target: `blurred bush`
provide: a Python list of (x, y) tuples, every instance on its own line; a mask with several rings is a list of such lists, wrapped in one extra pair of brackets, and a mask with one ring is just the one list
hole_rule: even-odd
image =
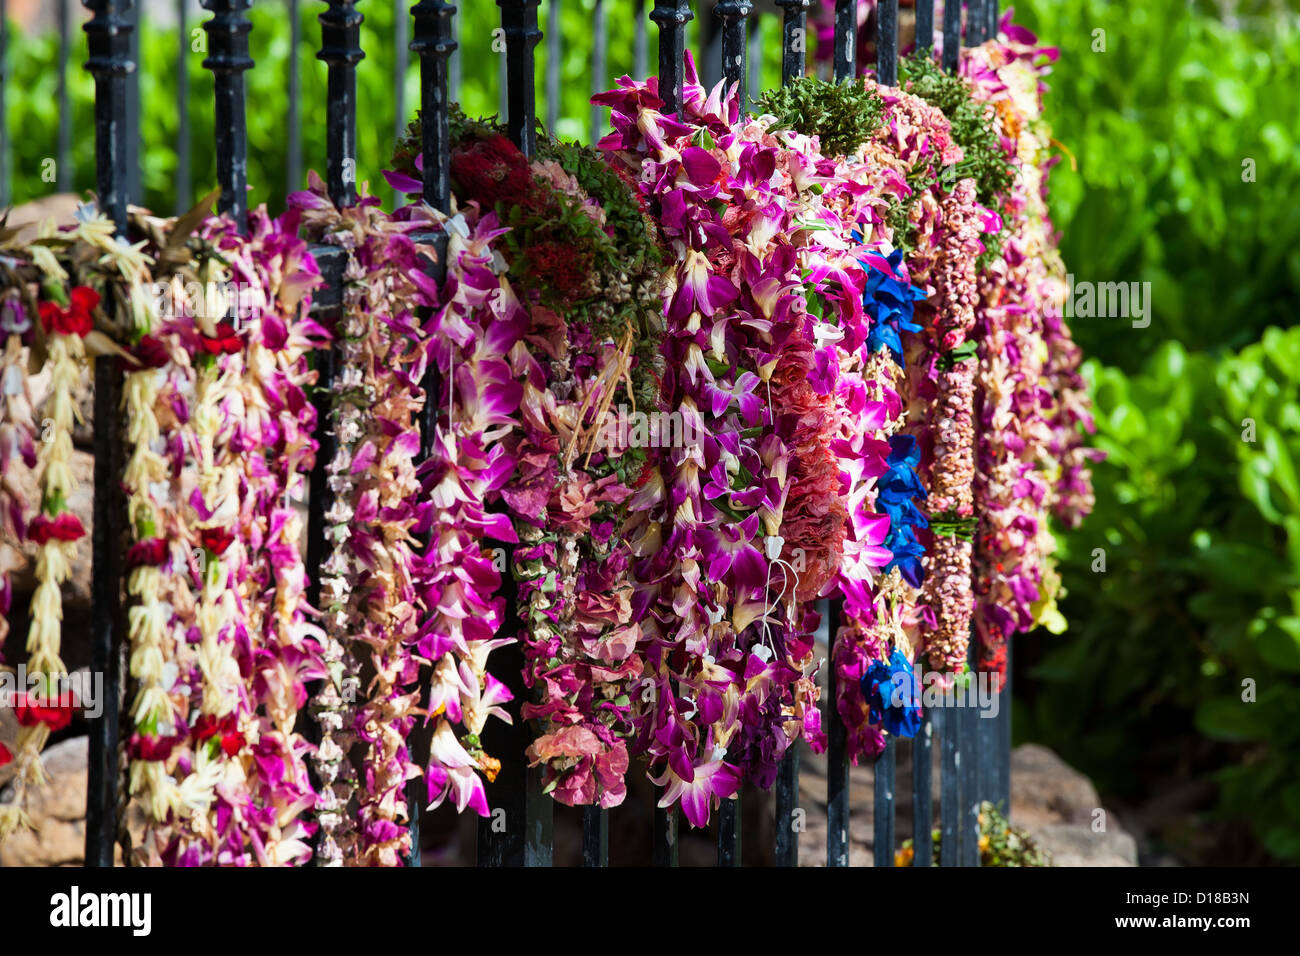
[[(1066, 263), (1078, 282), (1151, 282), (1152, 324), (1137, 330), (1125, 319), (1076, 318), (1072, 326), (1087, 355), (1097, 408), (1098, 443), (1110, 457), (1096, 468), (1097, 510), (1081, 531), (1060, 537), (1070, 630), (1059, 639), (1040, 631), (1023, 646), (1034, 659), (1028, 707), (1018, 710), (1017, 736), (1045, 741), (1094, 777), (1103, 789), (1140, 803), (1155, 791), (1207, 780), (1219, 784), (1218, 816), (1249, 826), (1274, 858), (1300, 859), (1300, 640), (1300, 330), (1276, 328), (1293, 324), (1300, 280), (1300, 129), (1300, 37), (1294, 13), (1279, 4), (1236, 4), (1246, 16), (1230, 29), (1213, 9), (1192, 10), (1184, 0), (1115, 5), (1096, 0), (1031, 0), (1018, 18), (1062, 50), (1048, 99), (1055, 135), (1078, 163), (1062, 162), (1053, 172), (1051, 201)], [(1223, 851), (1185, 819), (1157, 836), (1188, 858)], [(1100, 548), (1106, 572), (1095, 571)]]

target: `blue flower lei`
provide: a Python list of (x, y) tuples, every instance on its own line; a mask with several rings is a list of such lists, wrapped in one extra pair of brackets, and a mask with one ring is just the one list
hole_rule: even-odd
[[(915, 471), (920, 462), (920, 451), (914, 435), (894, 435), (889, 440), (891, 452), (887, 460), (888, 472), (880, 479), (878, 500), (890, 519), (890, 529), (883, 545), (894, 554), (885, 571), (898, 568), (901, 575), (912, 587), (920, 587), (927, 575), (920, 561), (925, 552), (916, 535), (917, 529), (928, 527), (928, 520), (915, 502), (928, 496)], [(864, 309), (873, 321), (866, 344), (873, 353), (888, 349), (895, 364), (904, 365), (901, 332), (922, 330), (913, 320), (915, 301), (926, 298), (923, 291), (900, 280), (864, 260), (860, 260), (867, 272), (868, 279), (863, 297)], [(895, 249), (887, 258), (891, 272), (897, 274), (902, 264), (903, 252)]]

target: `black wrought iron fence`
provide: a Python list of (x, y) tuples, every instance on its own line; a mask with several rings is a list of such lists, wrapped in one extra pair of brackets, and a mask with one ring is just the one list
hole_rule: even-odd
[[(114, 689), (91, 730), (86, 846), (86, 865), (111, 867), (119, 822), (119, 726), (122, 684), (121, 548), (125, 517), (117, 480), (122, 468), (114, 438), (122, 387), (116, 361), (100, 357), (95, 367), (95, 399), (92, 668)], [(933, 746), (940, 746), (941, 865), (979, 865), (979, 805), (1009, 803), (1010, 687), (1006, 684), (996, 718), (985, 718), (973, 707), (930, 707), (911, 747), (915, 866), (931, 860)], [(84, 26), (90, 54), (84, 65), (95, 81), (95, 166), (99, 205), (125, 235), (128, 202), (139, 196), (140, 113), (137, 36), (139, 5), (133, 0), (81, 0), (93, 16)], [(697, 16), (716, 17), (720, 75), (743, 91), (755, 89), (747, 63), (756, 53), (749, 27), (757, 5), (751, 0), (722, 0), (712, 5), (681, 0), (647, 0), (595, 0), (591, 67), (596, 91), (605, 87), (608, 18), (613, 10), (635, 17), (634, 48), (626, 58), (635, 74), (644, 75), (648, 65), (647, 19), (658, 28), (660, 93), (669, 114), (680, 104), (688, 25)], [(521, 650), (500, 660), (512, 693), (514, 726), (497, 723), (484, 736), (487, 749), (502, 756), (501, 772), (488, 787), (489, 804), (505, 813), (505, 826), (479, 825), (478, 864), (546, 866), (552, 862), (553, 800), (542, 789), (541, 772), (526, 765), (527, 730), (517, 711), (523, 699)], [(450, 210), (449, 109), (459, 87), (457, 7), (443, 0), (419, 0), (397, 20), (399, 62), (395, 64), (398, 129), (404, 118), (405, 49), (419, 57), (423, 144), (423, 199), (446, 213)], [(221, 193), (217, 208), (240, 222), (247, 215), (246, 71), (255, 68), (248, 51), (252, 0), (202, 0), (209, 53), (202, 64), (214, 77), (215, 112), (214, 149)], [(326, 183), (336, 205), (357, 201), (357, 71), (362, 58), (358, 0), (321, 0), (319, 58), (327, 64)], [(539, 27), (540, 0), (498, 0), (503, 41), (501, 98), (509, 135), (527, 156), (533, 153), (536, 135), (535, 49), (545, 34)], [(835, 712), (835, 687), (824, 695), (827, 754), (827, 866), (849, 865), (850, 780), (845, 728)], [(322, 404), (319, 452), (308, 499), (309, 600), (316, 605), (325, 550), (324, 515), (329, 505), (325, 466), (332, 456), (333, 436)], [(943, 65), (955, 71), (960, 44), (977, 45), (996, 33), (998, 0), (972, 0), (943, 6)], [(874, 864), (894, 864), (897, 740), (891, 737), (874, 767)], [(775, 783), (775, 860), (778, 865), (798, 865), (799, 752), (791, 747)], [(771, 0), (781, 19), (783, 84), (804, 74), (810, 0)], [(302, 173), (300, 96), (297, 82), (298, 0), (287, 0), (293, 34), (287, 104), (288, 182), (297, 189)], [(874, 20), (878, 78), (886, 84), (897, 84), (899, 0), (880, 0)], [(857, 58), (856, 0), (836, 0), (832, 73), (838, 81), (854, 74)], [(717, 828), (718, 866), (740, 865), (743, 834), (758, 829), (742, 818), (740, 796), (722, 802)], [(546, 92), (547, 126), (555, 127), (564, 38), (558, 29), (561, 0), (548, 0)], [(337, 315), (342, 299), (343, 252), (336, 246), (313, 248), (328, 284), (313, 299), (313, 310), (326, 321)], [(608, 860), (608, 811), (589, 806), (583, 812), (583, 864), (602, 867)], [(652, 819), (654, 864), (678, 865), (678, 812), (658, 807)], [(188, 84), (182, 67), (176, 94), (181, 121), (177, 209), (188, 206)], [(71, 168), (67, 83), (59, 82), (58, 175)], [(934, 24), (934, 0), (914, 0), (917, 44), (928, 47)], [(177, 0), (178, 51), (182, 62), (191, 49), (186, 3)], [(60, 4), (60, 69), (64, 77), (72, 43), (66, 4)], [(11, 169), (7, 134), (0, 152), (0, 200), (8, 200)], [(321, 396), (327, 395), (333, 369), (332, 354), (317, 353)], [(832, 598), (824, 615), (832, 641), (839, 625), (840, 605)], [(594, 106), (590, 117), (593, 139), (606, 120)], [(0, 79), (0, 128), (7, 129), (4, 81)], [(408, 798), (412, 808), (424, 805), (418, 780)], [(0, 26), (0, 63), (4, 63), (8, 33)], [(418, 848), (420, 815), (414, 812), (412, 846)]]

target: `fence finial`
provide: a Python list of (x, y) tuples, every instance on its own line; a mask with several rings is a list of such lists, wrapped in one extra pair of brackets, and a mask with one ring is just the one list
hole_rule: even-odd
[(538, 27), (537, 10), (540, 0), (496, 0), (502, 11), (502, 26), (505, 36), (507, 64), (507, 126), (510, 137), (530, 159), (535, 151), (536, 135), (535, 47), (543, 36)]
[(410, 9), (414, 20), (414, 39), (409, 48), (420, 57), (422, 151), (424, 200), (444, 213), (450, 213), (449, 144), (449, 68), (451, 56), (458, 46), (453, 37), (453, 20), (458, 8), (444, 0), (421, 0)]
[(215, 96), (215, 146), (218, 180), (222, 191), (217, 210), (229, 214), (242, 228), (247, 214), (247, 144), (244, 72), (254, 65), (249, 53), (248, 35), (253, 27), (244, 14), (251, 5), (251, 0), (202, 0), (202, 7), (215, 15), (202, 26), (208, 35), (210, 53), (202, 65), (214, 74)]
[(650, 17), (658, 26), (660, 31), (659, 52), (659, 94), (664, 103), (663, 114), (670, 115), (677, 113), (681, 108), (683, 73), (683, 64), (686, 48), (686, 25), (694, 18), (687, 0), (656, 0)]
[(722, 73), (728, 88), (737, 85), (741, 112), (745, 110), (746, 89), (745, 78), (745, 60), (747, 29), (747, 20), (753, 9), (752, 0), (721, 0), (714, 9), (714, 13), (722, 22)]
[(776, 4), (783, 9), (783, 36), (782, 85), (786, 86), (803, 76), (806, 68), (807, 30), (807, 10), (812, 0), (775, 0)]
[(316, 57), (328, 64), (327, 121), (327, 187), (332, 201), (339, 206), (350, 206), (356, 202), (356, 65), (365, 55), (360, 46), (360, 27), (365, 17), (355, 9), (356, 0), (325, 0), (330, 8), (317, 16), (321, 25), (322, 45)]
[(138, 68), (130, 56), (132, 25), (128, 15), (132, 0), (83, 0), (83, 4), (93, 13), (92, 19), (83, 26), (88, 38), (89, 55), (84, 67), (94, 76), (96, 86), (95, 109), (97, 186), (100, 209), (116, 223), (118, 234), (125, 234), (129, 176), (128, 163), (132, 161), (133, 144), (128, 142), (126, 116), (127, 77)]

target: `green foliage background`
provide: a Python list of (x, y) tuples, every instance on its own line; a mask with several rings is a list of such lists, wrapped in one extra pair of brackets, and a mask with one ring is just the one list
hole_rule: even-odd
[[(1098, 444), (1110, 457), (1096, 468), (1097, 510), (1080, 531), (1060, 538), (1070, 631), (1057, 638), (1043, 631), (1017, 643), (1031, 679), (1018, 683), (1017, 737), (1044, 741), (1096, 778), (1103, 792), (1137, 804), (1173, 780), (1215, 783), (1212, 815), (1253, 833), (1255, 842), (1232, 859), (1300, 859), (1300, 597), (1300, 331), (1292, 327), (1300, 282), (1300, 31), (1292, 3), (1238, 0), (1230, 22), (1213, 3), (1160, 0), (1121, 5), (1100, 0), (1021, 0), (1016, 19), (1061, 48), (1048, 102), (1056, 137), (1071, 154), (1053, 172), (1051, 203), (1066, 262), (1078, 282), (1151, 282), (1152, 324), (1139, 330), (1123, 319), (1078, 318), (1072, 325), (1087, 355), (1098, 411)], [(269, 0), (254, 6), (248, 118), (253, 199), (280, 208), (286, 190), (287, 5)], [(14, 198), (20, 202), (49, 193), (40, 162), (56, 153), (56, 38), (20, 36), (12, 28), (7, 94)], [(394, 105), (394, 4), (365, 2), (362, 43), (368, 57), (358, 70), (359, 176), (387, 198), (380, 176), (400, 128)], [(143, 173), (147, 205), (171, 211), (175, 176), (177, 34), (146, 25), (142, 33)], [(462, 106), (472, 116), (497, 110), (499, 55), (491, 50), (499, 9), (488, 0), (461, 3)], [(584, 138), (590, 119), (592, 0), (565, 2), (559, 135)], [(301, 62), (304, 168), (322, 167), (326, 66), (316, 60), (319, 4), (303, 3)], [(189, 76), (195, 197), (213, 185), (211, 82), (198, 51), (183, 57)], [(77, 190), (93, 186), (92, 82), (75, 66), (70, 72)], [(630, 0), (608, 3), (610, 84), (632, 68), (633, 20)], [(1186, 859), (1226, 858), (1192, 815), (1154, 835)], [(763, 17), (763, 87), (779, 83), (779, 21)], [(403, 80), (408, 113), (418, 104), (418, 68), (413, 61)], [(538, 47), (539, 115), (545, 117), (545, 41)], [(657, 63), (655, 29), (650, 29), (648, 63)], [(1097, 548), (1105, 549), (1106, 571), (1094, 571)], [(84, 61), (84, 40), (77, 36), (73, 64)], [(1242, 701), (1244, 680), (1256, 699)], [(1249, 159), (1255, 181), (1242, 178)]]
[[(1300, 554), (1300, 328), (1293, 328), (1300, 284), (1300, 31), (1295, 13), (1280, 4), (1238, 3), (1235, 27), (1210, 6), (1191, 13), (1183, 0), (1118, 5), (1091, 0), (1034, 0), (1019, 10), (1019, 20), (1062, 49), (1048, 96), (1055, 135), (1074, 156), (1053, 170), (1051, 204), (1065, 260), (1076, 281), (1151, 282), (1151, 326), (1137, 330), (1125, 319), (1076, 318), (1071, 325), (1087, 356), (1097, 407), (1098, 443), (1110, 456), (1095, 469), (1098, 507), (1080, 531), (1060, 537), (1069, 631), (1059, 638), (1041, 632), (1017, 644), (1035, 659), (1029, 693), (1017, 711), (1017, 735), (1046, 742), (1094, 776), (1102, 790), (1137, 803), (1157, 789), (1205, 779), (1218, 784), (1214, 816), (1238, 822), (1275, 858), (1300, 859)], [(1164, 846), (1188, 860), (1224, 859), (1229, 841), (1206, 836), (1205, 817), (1191, 814), (1154, 833)], [(1235, 862), (1263, 859), (1257, 846), (1230, 850)], [(1094, 571), (1096, 548), (1105, 549), (1106, 572)]]

